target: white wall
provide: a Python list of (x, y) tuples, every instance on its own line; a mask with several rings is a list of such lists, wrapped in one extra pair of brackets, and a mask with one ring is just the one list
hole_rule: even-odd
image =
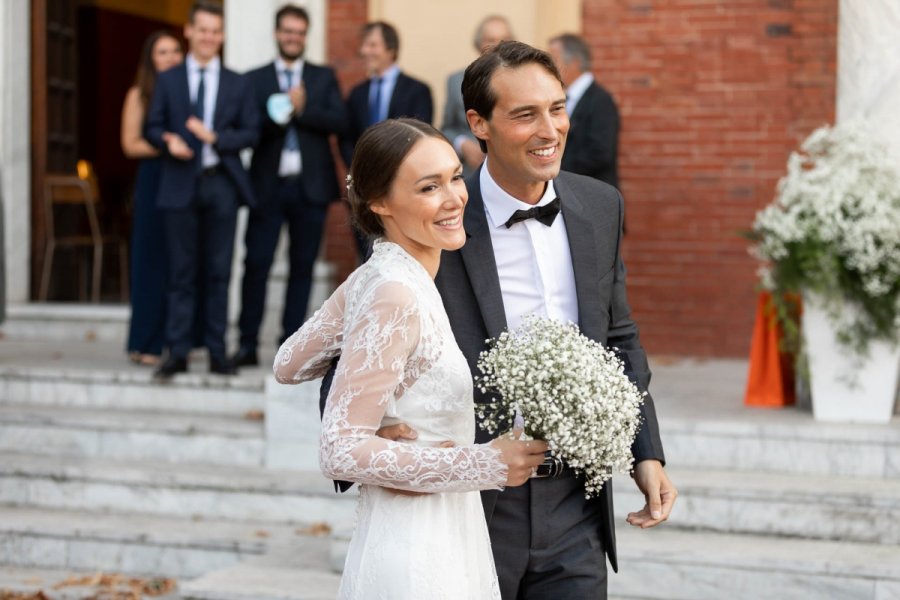
[(28, 0), (3, 0), (0, 4), (0, 174), (4, 206), (6, 285), (7, 302), (27, 302), (29, 295), (31, 242), (30, 236), (30, 12)]
[(839, 11), (837, 101), (837, 118), (839, 122), (859, 117), (871, 119), (878, 124), (877, 130), (884, 136), (884, 140), (900, 157), (900, 3), (896, 0), (840, 0)]
[[(229, 67), (240, 72), (260, 66), (274, 59), (276, 51), (276, 46), (273, 35), (274, 31), (274, 14), (288, 0), (227, 0), (224, 5), (226, 34), (225, 61)], [(326, 37), (327, 23), (326, 0), (292, 0), (292, 3), (304, 7), (310, 15), (310, 28), (307, 40), (306, 58), (314, 62), (323, 63), (326, 55)]]

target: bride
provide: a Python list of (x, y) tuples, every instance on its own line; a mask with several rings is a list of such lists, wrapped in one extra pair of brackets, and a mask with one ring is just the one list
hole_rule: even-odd
[[(425, 123), (410, 119), (383, 121), (366, 131), (357, 144), (347, 188), (354, 220), (361, 230), (376, 238), (371, 258), (342, 284), (315, 315), (281, 345), (274, 364), (276, 378), (283, 383), (297, 383), (322, 376), (335, 356), (341, 355), (323, 416), (319, 465), (328, 478), (360, 482), (357, 525), (349, 549), (338, 597), (348, 599), (500, 599), (487, 529), (478, 490), (522, 485), (543, 460), (546, 443), (501, 437), (487, 444), (473, 444), (475, 429), (472, 377), (469, 367), (455, 340), (434, 281), (442, 250), (458, 250), (466, 240), (462, 217), (467, 195), (457, 154), (441, 133)], [(377, 429), (402, 422), (419, 432), (415, 441), (391, 441), (375, 436)]]

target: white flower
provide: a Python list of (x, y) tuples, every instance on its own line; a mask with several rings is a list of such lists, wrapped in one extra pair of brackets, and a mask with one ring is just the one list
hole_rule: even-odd
[(484, 374), (476, 379), (480, 389), (497, 393), (492, 402), (477, 407), (482, 426), (490, 434), (509, 429), (518, 410), (525, 417), (527, 434), (547, 440), (552, 452), (585, 477), (585, 489), (588, 497), (598, 494), (612, 474), (630, 472), (633, 462), (631, 447), (640, 424), (640, 408), (644, 396), (624, 373), (624, 366), (614, 352), (583, 336), (575, 325), (530, 315), (514, 333), (503, 332), (479, 358), (478, 366)]
[[(900, 284), (900, 165), (892, 154), (878, 142), (865, 122), (855, 121), (832, 127), (825, 126), (814, 131), (788, 160), (787, 173), (779, 182), (775, 200), (757, 214), (753, 228), (758, 243), (750, 252), (768, 265), (759, 273), (764, 288), (783, 292), (813, 289), (835, 305), (848, 301), (863, 305), (862, 317), (850, 326), (849, 337), (859, 337), (857, 347), (864, 347), (863, 339), (874, 336), (896, 339), (897, 329), (890, 330), (890, 316), (885, 323), (884, 310), (893, 317)], [(872, 315), (881, 310), (879, 325), (873, 325)], [(836, 318), (837, 307), (830, 313)]]

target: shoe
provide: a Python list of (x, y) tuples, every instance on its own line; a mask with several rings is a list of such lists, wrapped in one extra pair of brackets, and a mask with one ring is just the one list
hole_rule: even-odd
[(232, 357), (230, 362), (233, 367), (254, 366), (258, 366), (259, 362), (256, 350), (254, 349), (240, 348), (236, 354)]
[(188, 371), (187, 364), (187, 360), (184, 358), (178, 358), (169, 356), (154, 373), (154, 379), (161, 380), (166, 380), (171, 379), (176, 373), (183, 373)]
[(223, 359), (218, 360), (214, 359), (210, 360), (209, 372), (213, 374), (225, 375), (232, 376), (237, 374), (237, 367), (232, 363)]
[(130, 352), (128, 356), (130, 362), (136, 365), (155, 367), (160, 365), (161, 361), (161, 357), (157, 355), (134, 352)]

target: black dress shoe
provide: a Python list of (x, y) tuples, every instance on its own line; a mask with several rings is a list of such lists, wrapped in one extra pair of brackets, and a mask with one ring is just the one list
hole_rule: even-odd
[(154, 373), (154, 379), (161, 380), (168, 380), (176, 374), (180, 373), (188, 372), (187, 361), (185, 358), (178, 358), (169, 356)]
[(231, 361), (232, 366), (236, 367), (249, 366), (258, 366), (259, 362), (256, 350), (254, 349), (241, 348), (232, 358)]
[(235, 365), (228, 361), (223, 359), (211, 359), (210, 361), (209, 372), (213, 374), (225, 375), (232, 376), (237, 374), (237, 369)]

